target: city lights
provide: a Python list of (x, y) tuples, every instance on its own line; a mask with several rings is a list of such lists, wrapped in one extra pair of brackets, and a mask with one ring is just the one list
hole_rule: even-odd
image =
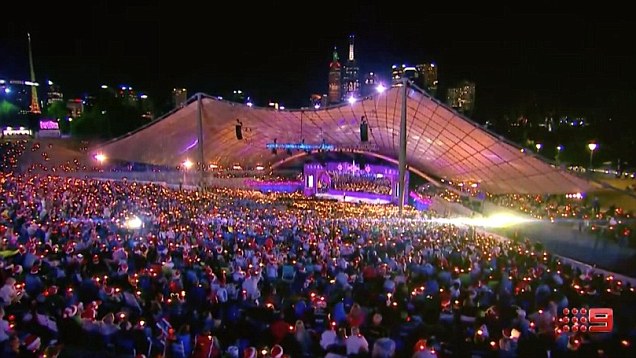
[(356, 101), (355, 97), (352, 96), (348, 98), (348, 101), (350, 104), (354, 104)]
[(106, 161), (107, 157), (103, 153), (99, 153), (94, 156), (94, 157), (100, 164)]
[(386, 87), (381, 84), (380, 84), (376, 87), (376, 91), (379, 93), (383, 93), (386, 89)]
[(188, 159), (186, 159), (183, 163), (183, 165), (186, 169), (190, 169), (193, 165), (193, 162)]

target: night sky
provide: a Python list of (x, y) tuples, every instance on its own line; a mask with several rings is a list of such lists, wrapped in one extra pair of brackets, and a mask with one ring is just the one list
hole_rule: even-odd
[(125, 5), (111, 1), (98, 0), (73, 3), (66, 5), (50, 2), (15, 5), (5, 10), (0, 27), (0, 78), (28, 78), (26, 31), (32, 32), (37, 79), (42, 83), (48, 78), (60, 84), (67, 96), (78, 96), (94, 90), (102, 83), (114, 85), (128, 84), (157, 98), (167, 98), (173, 86), (186, 87), (190, 94), (200, 91), (216, 95), (226, 94), (234, 89), (244, 89), (259, 104), (275, 99), (290, 107), (306, 106), (309, 93), (326, 93), (328, 64), (333, 46), (338, 46), (341, 57), (346, 57), (347, 35), (353, 33), (357, 38), (357, 57), (363, 71), (375, 71), (387, 77), (391, 64), (433, 61), (438, 65), (441, 90), (465, 78), (477, 82), (477, 112), (484, 113), (528, 97), (542, 103), (582, 110), (592, 107), (601, 107), (618, 93), (635, 89), (636, 51), (633, 44), (634, 20), (629, 14), (605, 14), (599, 11), (589, 15), (573, 14), (566, 7), (522, 13), (503, 8), (479, 9), (474, 5), (452, 9), (422, 4), (412, 9), (405, 5), (381, 6), (324, 1), (284, 7), (276, 1), (236, 2), (219, 6), (215, 0), (196, 6), (188, 2), (149, 3), (142, 5)]

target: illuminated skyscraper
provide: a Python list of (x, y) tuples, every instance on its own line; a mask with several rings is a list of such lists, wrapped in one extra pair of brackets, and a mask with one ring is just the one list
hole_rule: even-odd
[(54, 84), (52, 81), (48, 81), (47, 101), (46, 102), (48, 106), (56, 102), (60, 102), (64, 100), (63, 98), (63, 94), (60, 89), (59, 85)]
[(344, 100), (350, 97), (359, 97), (360, 93), (359, 68), (356, 61), (355, 57), (355, 53), (354, 46), (355, 39), (354, 35), (349, 35), (349, 52), (347, 61), (344, 67), (344, 72), (342, 98)]
[(425, 63), (416, 65), (417, 73), (418, 71), (419, 76), (418, 80), (416, 84), (420, 87), (425, 90), (432, 95), (435, 96), (437, 91), (438, 79), (438, 70), (437, 66), (433, 63)]
[(174, 107), (180, 107), (185, 105), (187, 101), (187, 90), (184, 88), (174, 88), (172, 92), (172, 97), (173, 101), (172, 102)]
[(332, 62), (330, 63), (329, 68), (328, 101), (329, 104), (338, 103), (341, 101), (341, 91), (342, 87), (341, 74), (341, 66), (338, 60), (338, 56), (337, 49), (334, 47)]
[(416, 67), (406, 65), (406, 64), (400, 65), (392, 65), (392, 86), (402, 86), (402, 79), (405, 77), (410, 78), (408, 79), (417, 83), (419, 76), (419, 74)]
[(471, 114), (474, 108), (475, 98), (475, 83), (467, 81), (462, 81), (458, 86), (453, 88), (449, 88), (447, 94), (447, 104), (454, 108), (458, 111), (465, 114)]

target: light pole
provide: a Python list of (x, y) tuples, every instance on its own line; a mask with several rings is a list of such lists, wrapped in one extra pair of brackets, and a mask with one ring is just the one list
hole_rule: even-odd
[(542, 144), (540, 143), (536, 143), (535, 145), (537, 152), (538, 154), (541, 148), (542, 148)]
[(590, 174), (593, 166), (593, 154), (596, 149), (597, 149), (598, 145), (595, 143), (588, 143), (588, 148), (590, 151), (590, 161), (589, 166)]
[(94, 157), (100, 164), (100, 165), (108, 158), (103, 153), (99, 153), (94, 156)]
[(187, 175), (187, 171), (192, 167), (193, 163), (188, 159), (186, 159), (183, 163), (184, 168), (184, 172), (183, 181), (184, 185), (186, 185)]
[(555, 158), (557, 164), (559, 164), (560, 160), (560, 154), (563, 149), (563, 146), (558, 144), (556, 148), (557, 150)]

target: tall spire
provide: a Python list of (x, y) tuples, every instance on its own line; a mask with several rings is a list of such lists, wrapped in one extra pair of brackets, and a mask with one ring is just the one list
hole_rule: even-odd
[(28, 42), (29, 58), (31, 82), (32, 82), (31, 87), (31, 92), (32, 98), (31, 96), (30, 112), (36, 114), (40, 114), (41, 111), (38, 99), (35, 75), (34, 69), (32, 52), (31, 43), (31, 38), (30, 33), (27, 33), (28, 37)]
[(348, 60), (350, 61), (354, 61), (354, 35), (350, 35), (349, 38), (349, 56)]

